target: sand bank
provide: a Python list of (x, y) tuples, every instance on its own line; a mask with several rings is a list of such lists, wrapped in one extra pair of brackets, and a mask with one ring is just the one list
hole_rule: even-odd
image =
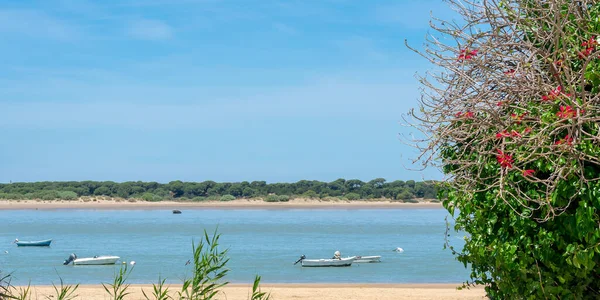
[[(300, 300), (304, 299), (333, 300), (367, 300), (371, 299), (384, 300), (413, 299), (428, 299), (465, 300), (486, 299), (484, 289), (479, 287), (468, 290), (457, 290), (456, 286), (460, 284), (265, 284), (261, 287), (263, 292), (270, 292), (273, 300)], [(249, 299), (248, 295), (251, 291), (251, 285), (235, 284), (224, 288), (218, 299), (237, 300)], [(108, 299), (108, 295), (101, 285), (86, 285), (79, 287), (76, 293), (79, 299), (93, 300)], [(152, 292), (152, 287), (148, 285), (131, 285), (129, 290), (131, 294), (125, 299), (144, 299), (142, 292), (143, 288), (149, 296)], [(52, 286), (34, 286), (32, 290), (34, 299), (46, 299), (55, 292)], [(176, 290), (180, 289), (180, 285), (171, 285), (170, 289)]]
[(400, 208), (404, 209), (419, 208), (442, 208), (440, 203), (423, 202), (415, 203), (406, 203), (391, 201), (326, 201), (311, 199), (293, 199), (288, 202), (267, 202), (260, 200), (241, 199), (230, 201), (177, 202), (171, 201), (150, 202), (139, 200), (97, 200), (82, 199), (73, 201), (59, 200), (48, 201), (40, 200), (0, 200), (0, 210), (41, 209), (119, 209), (127, 210), (142, 209), (355, 209)]

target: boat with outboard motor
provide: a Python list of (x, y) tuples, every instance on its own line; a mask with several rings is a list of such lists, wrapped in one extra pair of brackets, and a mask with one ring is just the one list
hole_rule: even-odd
[(121, 258), (118, 256), (97, 256), (86, 258), (77, 258), (76, 254), (72, 253), (69, 258), (65, 260), (63, 264), (66, 265), (70, 264), (71, 262), (75, 265), (113, 265)]
[(356, 258), (356, 257), (341, 258), (323, 259), (306, 259), (306, 255), (302, 255), (299, 260), (294, 263), (294, 265), (300, 262), (302, 267), (350, 267)]

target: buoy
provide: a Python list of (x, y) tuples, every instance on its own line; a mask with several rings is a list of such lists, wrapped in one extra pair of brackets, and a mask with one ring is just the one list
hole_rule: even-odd
[(400, 247), (398, 247), (393, 251), (401, 253), (405, 251)]
[(135, 261), (131, 261), (130, 264), (132, 266), (133, 266), (137, 263)]

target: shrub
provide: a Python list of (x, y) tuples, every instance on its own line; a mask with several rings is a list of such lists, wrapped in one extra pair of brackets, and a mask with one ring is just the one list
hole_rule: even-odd
[(233, 195), (229, 195), (230, 194), (226, 195), (223, 195), (220, 199), (220, 201), (231, 201), (236, 199)]
[(281, 195), (277, 196), (277, 201), (282, 202), (288, 202), (290, 199), (291, 198), (287, 195)]
[(41, 195), (39, 198), (43, 200), (54, 200), (59, 198), (58, 192), (56, 191), (43, 191), (42, 193), (41, 191)]
[(349, 200), (357, 200), (361, 198), (359, 194), (355, 193), (349, 193), (345, 195), (345, 198)]
[(73, 200), (78, 199), (78, 194), (72, 191), (58, 191), (57, 194), (58, 198), (64, 200)]
[(303, 197), (314, 199), (312, 198), (317, 198), (318, 196), (318, 195), (315, 191), (311, 190), (309, 190), (302, 194)]
[(207, 197), (197, 196), (193, 198), (192, 201), (199, 202), (207, 200)]
[(405, 189), (396, 196), (396, 199), (404, 200), (413, 199), (415, 196), (410, 191)]
[(600, 2), (556, 0), (547, 1), (513, 0), (470, 1), (448, 0), (464, 19), (460, 21), (433, 23), (434, 31), (423, 55), (436, 66), (434, 74), (421, 80), (425, 87), (420, 107), (411, 112), (416, 130), (424, 133), (422, 142), (418, 142), (425, 165), (440, 167), (449, 179), (440, 186), (438, 196), (455, 220), (454, 230), (468, 232), (462, 251), (456, 250), (448, 240), (445, 244), (470, 271), (470, 283), (484, 285), (490, 299), (599, 299), (600, 293), (600, 226), (600, 127), (597, 122), (600, 115), (600, 60), (598, 56), (598, 36), (600, 25)]
[(269, 202), (279, 202), (279, 197), (276, 195), (268, 195), (264, 200), (264, 201)]
[(155, 202), (156, 201), (160, 201), (161, 199), (161, 197), (157, 195), (150, 193), (144, 193), (141, 198), (142, 200), (147, 201)]

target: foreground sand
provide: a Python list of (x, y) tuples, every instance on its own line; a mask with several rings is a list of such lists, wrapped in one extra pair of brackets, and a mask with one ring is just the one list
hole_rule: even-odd
[[(275, 284), (271, 285), (265, 284), (261, 290), (265, 292), (270, 292), (273, 300), (298, 300), (307, 299), (330, 300), (366, 300), (427, 299), (442, 299), (455, 300), (486, 299), (483, 288), (476, 288), (469, 290), (456, 290), (457, 284)], [(223, 289), (223, 293), (219, 295), (218, 299), (236, 300), (249, 299), (248, 295), (251, 291), (250, 285), (237, 284), (228, 286)], [(76, 299), (94, 300), (109, 299), (108, 295), (101, 285), (80, 286), (77, 292), (78, 296)], [(33, 299), (47, 299), (50, 295), (56, 295), (52, 286), (32, 286)], [(145, 299), (141, 293), (142, 287), (149, 296), (152, 292), (152, 287), (148, 285), (133, 285), (129, 287), (132, 293), (125, 299)], [(181, 286), (173, 285), (171, 289), (177, 290)], [(55, 296), (49, 299), (55, 299)]]
[(73, 201), (57, 200), (52, 201), (34, 200), (0, 200), (0, 210), (31, 209), (141, 209), (192, 209), (196, 208), (211, 209), (290, 209), (294, 208), (303, 209), (319, 208), (330, 209), (390, 208), (440, 208), (443, 206), (439, 203), (424, 202), (416, 203), (406, 203), (387, 201), (325, 201), (314, 199), (293, 199), (288, 202), (267, 202), (260, 200), (256, 200), (242, 199), (229, 201), (177, 202), (171, 201), (149, 202), (138, 200), (97, 200), (82, 199)]

